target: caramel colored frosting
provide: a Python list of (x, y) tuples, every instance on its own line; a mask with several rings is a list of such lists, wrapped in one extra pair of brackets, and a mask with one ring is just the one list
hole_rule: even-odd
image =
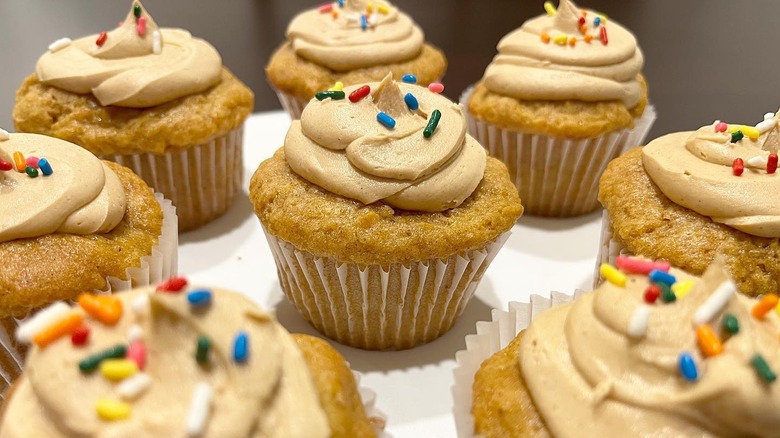
[[(66, 437), (127, 437), (139, 435), (161, 437), (330, 437), (329, 427), (317, 395), (311, 375), (293, 339), (274, 319), (241, 295), (218, 289), (208, 289), (213, 293), (211, 304), (198, 307), (188, 304), (188, 290), (178, 293), (155, 293), (154, 288), (144, 288), (116, 295), (122, 301), (123, 315), (116, 325), (106, 325), (88, 316), (84, 320), (91, 332), (86, 346), (73, 346), (69, 335), (43, 348), (33, 347), (28, 356), (24, 374), (16, 384), (0, 428), (0, 436), (7, 438), (40, 436), (49, 438)], [(128, 345), (128, 338), (134, 331), (146, 348), (146, 362), (143, 371), (151, 380), (149, 386), (137, 396), (122, 398), (119, 394), (122, 381), (112, 383), (98, 370), (82, 373), (78, 363), (91, 355), (117, 345)], [(202, 433), (187, 433), (194, 391), (198, 384), (210, 385), (213, 396), (207, 406)], [(99, 398), (129, 403), (130, 413), (126, 419), (104, 420), (95, 412)], [(234, 339), (241, 330), (248, 335), (248, 358), (238, 364), (234, 359)], [(199, 336), (208, 338), (211, 344), (207, 363), (199, 364), (194, 357)]]
[[(672, 271), (678, 281), (693, 280), (693, 285), (688, 294), (670, 303), (647, 304), (642, 298), (650, 280), (642, 275), (629, 275), (625, 288), (606, 282), (594, 292), (585, 294), (572, 303), (545, 311), (536, 318), (522, 340), (520, 359), (524, 377), (534, 401), (552, 435), (558, 437), (604, 436), (703, 437), (780, 437), (780, 387), (777, 382), (763, 379), (752, 364), (757, 353), (765, 360), (771, 370), (780, 371), (780, 349), (778, 343), (780, 320), (772, 307), (762, 320), (750, 315), (756, 301), (737, 293), (727, 275), (722, 260), (717, 260), (699, 279), (679, 271)], [(723, 350), (719, 355), (704, 357), (698, 344), (694, 321), (707, 301), (714, 296), (726, 297), (723, 306), (716, 306), (706, 321), (722, 343)], [(698, 369), (698, 380), (685, 380), (678, 368), (679, 356), (685, 352), (690, 353)], [(650, 308), (645, 333), (638, 335), (629, 328), (638, 308)], [(738, 320), (739, 332), (729, 335), (723, 327), (724, 316), (730, 314)]]
[[(526, 22), (519, 28), (502, 38), (498, 45), (498, 54), (487, 68), (484, 77), (485, 86), (492, 92), (522, 100), (540, 100), (623, 101), (627, 108), (632, 108), (640, 101), (642, 89), (637, 79), (643, 65), (643, 56), (633, 35), (618, 24), (592, 11), (579, 8), (569, 0), (561, 0), (556, 12), (532, 19)], [(580, 28), (580, 18), (584, 19), (585, 33)], [(602, 27), (606, 36), (606, 44), (601, 39)], [(597, 18), (600, 24), (593, 24)]]
[(74, 144), (51, 137), (34, 134), (10, 134), (10, 140), (0, 141), (0, 159), (13, 164), (13, 154), (20, 151), (24, 157), (47, 158), (54, 173), (45, 177), (39, 170), (39, 176), (32, 178), (26, 173), (13, 170), (0, 172), (0, 242), (23, 238), (31, 238), (53, 233), (89, 234), (110, 232), (124, 218), (126, 201), (124, 190), (116, 174), (90, 152)]
[[(84, 37), (62, 47), (54, 46), (37, 61), (36, 74), (40, 82), (74, 93), (83, 94), (92, 93), (102, 106), (115, 105), (125, 107), (140, 108), (158, 105), (180, 97), (201, 92), (219, 82), (222, 65), (220, 56), (212, 45), (182, 29), (159, 28), (140, 2), (135, 0), (132, 6), (139, 6), (141, 11), (137, 19), (132, 8), (119, 27), (107, 33), (103, 45), (98, 45), (100, 34)], [(139, 31), (139, 22), (146, 19), (144, 32)]]
[[(287, 134), (285, 142), (285, 156), (294, 172), (310, 182), (336, 194), (368, 204), (379, 201), (400, 209), (434, 212), (457, 207), (472, 193), (482, 179), (486, 163), (486, 153), (476, 140), (466, 134), (466, 122), (460, 106), (420, 86), (394, 82), (389, 75), (380, 83), (369, 83), (372, 93), (355, 103), (346, 98), (341, 100), (312, 100), (304, 110), (300, 121), (294, 121)], [(441, 112), (441, 119), (430, 138), (425, 138), (423, 132), (432, 113), (437, 109)], [(379, 123), (376, 116), (381, 111), (396, 120), (396, 126), (391, 129)], [(416, 97), (420, 107), (415, 111), (410, 110), (403, 99), (409, 93)], [(353, 86), (344, 89), (346, 96), (362, 86)]]
[[(345, 71), (400, 62), (411, 59), (419, 54), (422, 49), (424, 41), (424, 34), (411, 18), (386, 1), (347, 0), (340, 7), (337, 1), (332, 3), (332, 11), (308, 10), (294, 17), (287, 30), (287, 39), (291, 42), (294, 52), (299, 56), (335, 71)], [(366, 20), (365, 29), (360, 22)]]
[[(678, 204), (726, 225), (755, 236), (776, 238), (780, 236), (780, 204), (774, 201), (780, 191), (780, 176), (775, 173), (768, 174), (767, 163), (770, 153), (777, 153), (780, 143), (780, 130), (777, 125), (780, 116), (773, 116), (755, 126), (743, 127), (739, 125), (726, 125), (727, 132), (716, 132), (717, 122), (693, 132), (682, 132), (666, 135), (654, 140), (643, 148), (643, 165), (650, 178), (670, 200)], [(734, 143), (731, 132), (740, 128), (758, 135), (752, 139), (746, 135)], [(734, 161), (739, 158), (744, 162), (744, 172), (738, 177), (733, 170)]]

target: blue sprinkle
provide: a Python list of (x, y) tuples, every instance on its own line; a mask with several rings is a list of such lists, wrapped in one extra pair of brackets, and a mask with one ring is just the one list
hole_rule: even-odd
[(234, 361), (238, 363), (245, 363), (249, 355), (248, 335), (245, 331), (241, 331), (237, 333), (234, 341), (233, 356)]
[(601, 18), (599, 17), (595, 17), (593, 21), (594, 26), (599, 26), (601, 22)]
[(684, 378), (689, 381), (694, 381), (698, 380), (698, 370), (695, 362), (693, 358), (690, 353), (685, 352), (680, 354), (678, 363), (679, 367), (679, 371)]
[(202, 306), (206, 306), (210, 304), (212, 299), (212, 291), (205, 289), (200, 290), (195, 290), (188, 293), (187, 296), (188, 302), (193, 306), (199, 307)]
[(663, 283), (669, 286), (673, 285), (676, 281), (676, 278), (672, 275), (666, 272), (658, 270), (652, 270), (648, 275), (649, 279), (656, 283)]
[(418, 101), (415, 96), (411, 93), (407, 93), (404, 98), (404, 100), (406, 104), (410, 110), (415, 111), (419, 108), (419, 104)]
[(411, 74), (406, 74), (402, 76), (402, 81), (406, 83), (415, 84), (417, 83), (417, 79), (415, 75)]
[(38, 162), (38, 166), (44, 176), (48, 176), (52, 174), (54, 172), (53, 171), (50, 164), (46, 158), (40, 158)]
[(345, 1), (343, 0), (337, 0), (338, 6), (342, 8), (344, 7), (344, 5)]
[(361, 29), (365, 31), (367, 29), (368, 25), (367, 16), (364, 14), (362, 14), (360, 19), (361, 25)]
[(380, 123), (389, 129), (393, 129), (396, 125), (396, 121), (389, 115), (383, 112), (379, 112), (377, 115), (377, 119), (379, 123)]

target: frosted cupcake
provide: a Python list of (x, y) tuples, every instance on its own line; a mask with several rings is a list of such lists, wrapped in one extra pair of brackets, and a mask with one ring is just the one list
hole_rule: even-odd
[(20, 371), (26, 348), (17, 342), (14, 335), (19, 321), (29, 314), (58, 300), (71, 300), (84, 291), (99, 291), (106, 294), (156, 282), (176, 272), (177, 236), (175, 209), (159, 195), (155, 195), (147, 185), (130, 170), (114, 163), (101, 161), (89, 152), (73, 144), (57, 139), (34, 134), (10, 134), (0, 131), (0, 223), (0, 366), (0, 396)]
[(102, 158), (114, 161), (131, 168), (151, 186), (172, 200), (178, 211), (180, 231), (186, 231), (210, 222), (228, 209), (240, 187), (242, 179), (242, 143), (243, 123), (253, 108), (253, 93), (223, 66), (219, 54), (210, 44), (182, 29), (160, 28), (139, 1), (134, 1), (130, 12), (118, 28), (72, 41), (65, 39), (57, 40), (38, 61), (35, 73), (24, 80), (18, 92), (13, 117), (16, 131), (39, 133), (64, 139), (82, 146)]
[(600, 260), (609, 262), (622, 252), (666, 260), (695, 274), (702, 273), (717, 254), (723, 254), (729, 272), (743, 293), (754, 296), (777, 291), (780, 284), (780, 207), (774, 200), (780, 188), (780, 180), (776, 174), (778, 149), (780, 145), (779, 116), (769, 112), (757, 125), (728, 124), (718, 121), (695, 131), (673, 133), (655, 139), (642, 148), (632, 149), (611, 163), (601, 179), (599, 198), (605, 209)]
[(492, 155), (505, 163), (518, 189), (527, 213), (545, 216), (574, 216), (597, 210), (598, 179), (609, 161), (631, 147), (641, 144), (655, 117), (652, 107), (648, 107), (647, 85), (641, 73), (644, 59), (633, 35), (617, 23), (594, 11), (579, 8), (569, 0), (561, 0), (557, 11), (549, 2), (545, 5), (549, 14), (529, 20), (498, 43), (498, 53), (478, 83), (464, 93), (460, 100), (468, 108), (469, 131)]
[(300, 120), (293, 121), (282, 148), (259, 166), (250, 183), (250, 199), (266, 233), (275, 259), (282, 289), (303, 316), (328, 337), (348, 345), (368, 349), (402, 349), (428, 342), (444, 334), (464, 309), (484, 273), (522, 210), (516, 191), (500, 161), (486, 157), (485, 151), (465, 130), (465, 121), (460, 106), (420, 86), (396, 82), (389, 76), (381, 82), (347, 87), (343, 92), (331, 91), (323, 101), (314, 100), (306, 107)]
[(283, 106), (294, 120), (300, 118), (302, 110), (317, 92), (333, 88), (340, 91), (344, 86), (380, 81), (390, 71), (397, 78), (408, 75), (407, 80), (426, 85), (442, 78), (447, 66), (446, 58), (440, 50), (425, 42), (424, 33), (411, 18), (388, 1), (340, 0), (301, 13), (292, 20), (286, 32), (287, 39), (272, 56), (266, 67), (266, 75), (271, 87), (275, 89)]

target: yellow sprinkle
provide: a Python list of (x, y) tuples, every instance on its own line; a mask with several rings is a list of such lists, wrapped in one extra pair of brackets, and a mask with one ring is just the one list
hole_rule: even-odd
[(677, 299), (681, 299), (685, 297), (690, 291), (695, 282), (692, 280), (686, 280), (684, 281), (676, 282), (671, 286), (671, 290), (676, 294)]
[(371, 14), (373, 12), (374, 8), (374, 4), (369, 2), (367, 5), (366, 10), (368, 14)]
[(775, 306), (775, 310), (780, 316), (780, 302), (778, 302), (779, 303)]
[(544, 3), (544, 8), (548, 15), (552, 16), (556, 15), (557, 11), (555, 6), (550, 2), (548, 1)]
[(378, 12), (382, 14), (387, 14), (389, 13), (389, 9), (387, 5), (383, 4), (382, 4), (377, 7)]
[(605, 263), (600, 266), (600, 273), (606, 280), (615, 285), (620, 287), (624, 287), (626, 283), (627, 279), (626, 275), (621, 272), (615, 267), (609, 264)]
[(563, 34), (559, 35), (558, 35), (553, 39), (556, 44), (562, 45), (566, 45), (568, 41), (568, 36)]
[(99, 399), (96, 404), (96, 410), (101, 419), (112, 421), (127, 419), (130, 415), (131, 411), (131, 407), (129, 404), (119, 401), (108, 399)]
[(343, 83), (343, 82), (338, 81), (332, 87), (327, 90), (330, 91), (343, 91), (344, 84)]
[(138, 366), (135, 361), (127, 359), (108, 359), (100, 362), (100, 370), (104, 377), (110, 380), (116, 381), (124, 379), (138, 373)]
[(757, 140), (761, 133), (756, 128), (752, 126), (742, 125), (729, 125), (728, 130), (729, 133), (733, 133), (739, 131), (741, 131), (744, 135), (752, 140)]

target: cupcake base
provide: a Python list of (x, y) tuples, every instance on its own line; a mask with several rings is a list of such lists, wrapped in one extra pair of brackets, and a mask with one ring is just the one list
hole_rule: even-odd
[(290, 116), (294, 120), (300, 119), (303, 110), (310, 100), (300, 98), (291, 94), (278, 90), (274, 90), (283, 108)]

